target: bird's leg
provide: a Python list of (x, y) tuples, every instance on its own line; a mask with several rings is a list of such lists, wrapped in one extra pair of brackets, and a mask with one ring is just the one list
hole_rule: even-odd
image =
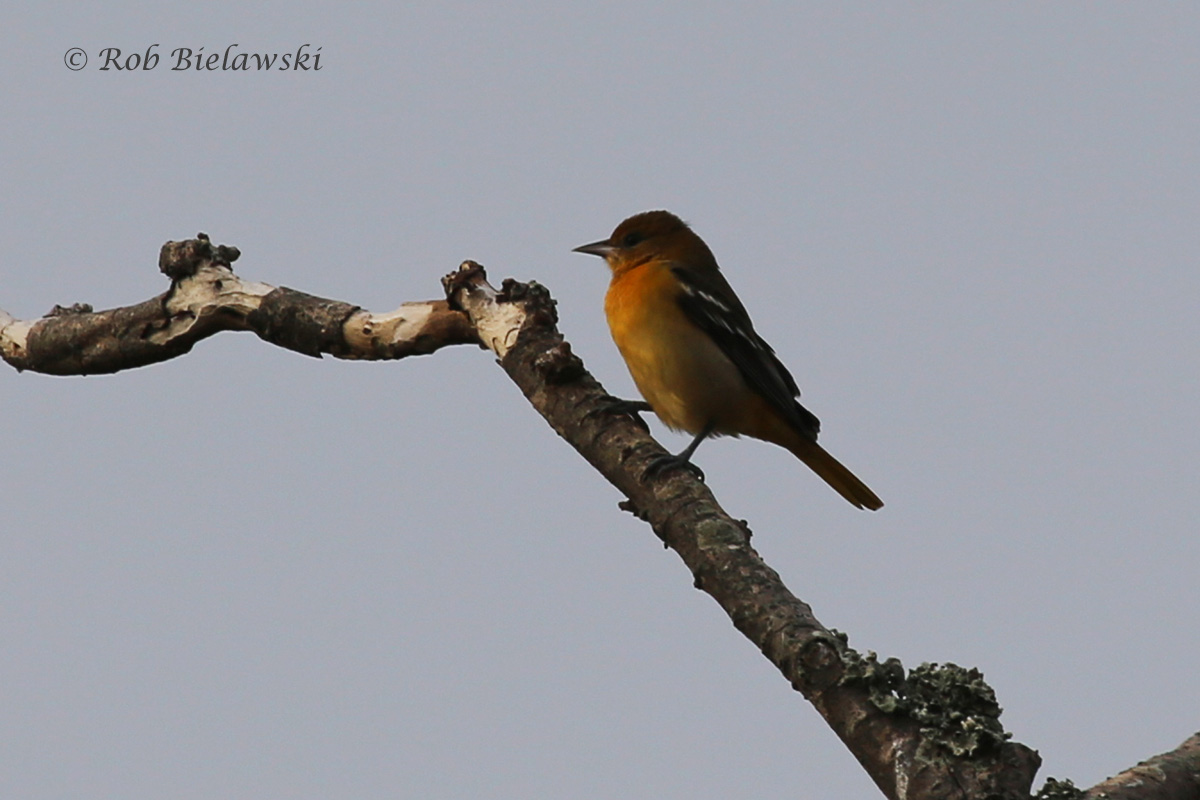
[(715, 426), (713, 423), (709, 423), (698, 433), (690, 444), (682, 451), (676, 455), (666, 454), (657, 456), (651, 460), (642, 476), (643, 481), (648, 480), (666, 469), (676, 467), (688, 470), (699, 480), (703, 482), (705, 478), (703, 471), (696, 465), (689, 460), (701, 443), (711, 435)]
[(629, 416), (644, 430), (649, 432), (649, 428), (646, 422), (640, 417), (640, 413), (652, 411), (650, 403), (639, 400), (628, 400), (610, 395), (606, 395), (603, 399), (598, 402), (593, 409), (584, 415), (584, 419), (588, 419), (597, 414), (624, 414)]

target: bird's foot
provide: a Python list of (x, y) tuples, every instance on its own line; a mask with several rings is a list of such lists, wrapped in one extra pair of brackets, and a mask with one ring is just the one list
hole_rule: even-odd
[(652, 410), (651, 406), (646, 401), (630, 400), (608, 395), (596, 403), (595, 407), (584, 415), (585, 420), (599, 414), (621, 414), (629, 416), (644, 430), (649, 432), (649, 426), (640, 415), (643, 412), (647, 412)]
[(701, 468), (689, 460), (689, 453), (674, 454), (663, 454), (653, 457), (642, 474), (641, 480), (645, 482), (657, 476), (666, 470), (677, 468), (683, 469), (689, 472), (701, 482), (705, 482), (705, 475)]

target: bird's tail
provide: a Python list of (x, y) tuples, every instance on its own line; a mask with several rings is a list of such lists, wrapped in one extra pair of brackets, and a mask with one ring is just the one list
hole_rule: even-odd
[(859, 508), (874, 510), (881, 508), (883, 504), (879, 497), (847, 468), (813, 440), (799, 436), (787, 445), (788, 449), (849, 502)]

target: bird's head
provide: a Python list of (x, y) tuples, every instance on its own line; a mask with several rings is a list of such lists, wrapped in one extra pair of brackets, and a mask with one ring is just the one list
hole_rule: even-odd
[(665, 210), (655, 210), (640, 213), (630, 217), (619, 224), (609, 238), (577, 247), (574, 251), (603, 257), (615, 274), (620, 274), (648, 262), (660, 260), (716, 266), (715, 259), (706, 244), (680, 218)]

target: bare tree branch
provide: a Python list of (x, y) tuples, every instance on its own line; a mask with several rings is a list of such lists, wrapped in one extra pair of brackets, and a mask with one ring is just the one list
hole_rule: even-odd
[(448, 345), (480, 342), (464, 314), (450, 310), (446, 300), (407, 303), (392, 312), (376, 314), (352, 305), (262, 283), (243, 281), (232, 272), (231, 263), (240, 255), (235, 247), (215, 246), (201, 233), (197, 239), (163, 245), (159, 268), (173, 280), (169, 291), (137, 305), (96, 312), (83, 303), (67, 308), (58, 306), (40, 320), (21, 321), (0, 310), (0, 356), (14, 368), (58, 375), (80, 375), (110, 373), (163, 361), (189, 352), (196, 342), (225, 330), (247, 330), (276, 345), (319, 358), (323, 352), (343, 359), (394, 359), (431, 353)]
[[(481, 333), (481, 339), (499, 355), (501, 365), (553, 428), (630, 500), (625, 506), (649, 522), (658, 536), (681, 557), (695, 577), (695, 586), (713, 596), (733, 622), (816, 708), (863, 765), (884, 794), (893, 798), (1026, 798), (1040, 759), (1028, 747), (1004, 741), (1005, 736), (982, 737), (956, 755), (953, 744), (964, 726), (988, 726), (978, 714), (980, 690), (990, 698), (991, 690), (979, 679), (973, 688), (941, 671), (944, 692), (925, 704), (926, 720), (898, 711), (908, 689), (897, 662), (880, 669), (845, 646), (844, 639), (820, 625), (808, 605), (794, 596), (751, 546), (749, 529), (723, 512), (706, 486), (684, 471), (673, 471), (647, 483), (642, 477), (651, 459), (665, 451), (629, 417), (604, 413), (606, 395), (557, 330), (553, 301), (541, 286), (506, 281), (500, 293), (489, 287), (481, 267), (469, 262), (444, 280), (452, 304), (463, 308)], [(513, 303), (524, 308), (519, 315), (504, 307)]]
[[(738, 628), (814, 706), (889, 798), (1027, 798), (1040, 760), (1035, 750), (1009, 740), (999, 722), (1000, 706), (979, 672), (950, 665), (924, 665), (908, 673), (893, 659), (882, 661), (849, 648), (845, 636), (822, 626), (806, 603), (794, 596), (751, 546), (749, 528), (720, 509), (708, 487), (683, 470), (668, 471), (646, 481), (646, 466), (663, 452), (638, 419), (619, 412), (556, 328), (554, 301), (540, 284), (505, 281), (499, 292), (488, 283), (483, 268), (470, 261), (442, 280), (448, 300), (408, 303), (389, 313), (376, 315), (349, 304), (239, 279), (230, 268), (238, 249), (213, 245), (202, 233), (197, 239), (165, 244), (159, 266), (173, 283), (166, 293), (137, 305), (94, 313), (88, 306), (58, 307), (40, 320), (25, 323), (0, 310), (0, 356), (16, 368), (61, 375), (112, 372), (161, 361), (188, 352), (195, 343), (222, 330), (251, 330), (268, 342), (309, 355), (365, 359), (395, 359), (465, 343), (486, 346), (550, 426), (629, 499), (621, 506), (647, 521), (662, 541), (679, 554), (694, 576), (694, 585), (714, 598)], [(1171, 753), (1159, 756), (1089, 790), (1088, 797), (1196, 799), (1200, 759), (1200, 733)], [(1079, 794), (1069, 783), (1053, 783), (1038, 794), (1046, 797)]]
[(1198, 800), (1200, 796), (1200, 731), (1190, 737), (1174, 750), (1158, 755), (1088, 789), (1084, 797), (1111, 800)]

